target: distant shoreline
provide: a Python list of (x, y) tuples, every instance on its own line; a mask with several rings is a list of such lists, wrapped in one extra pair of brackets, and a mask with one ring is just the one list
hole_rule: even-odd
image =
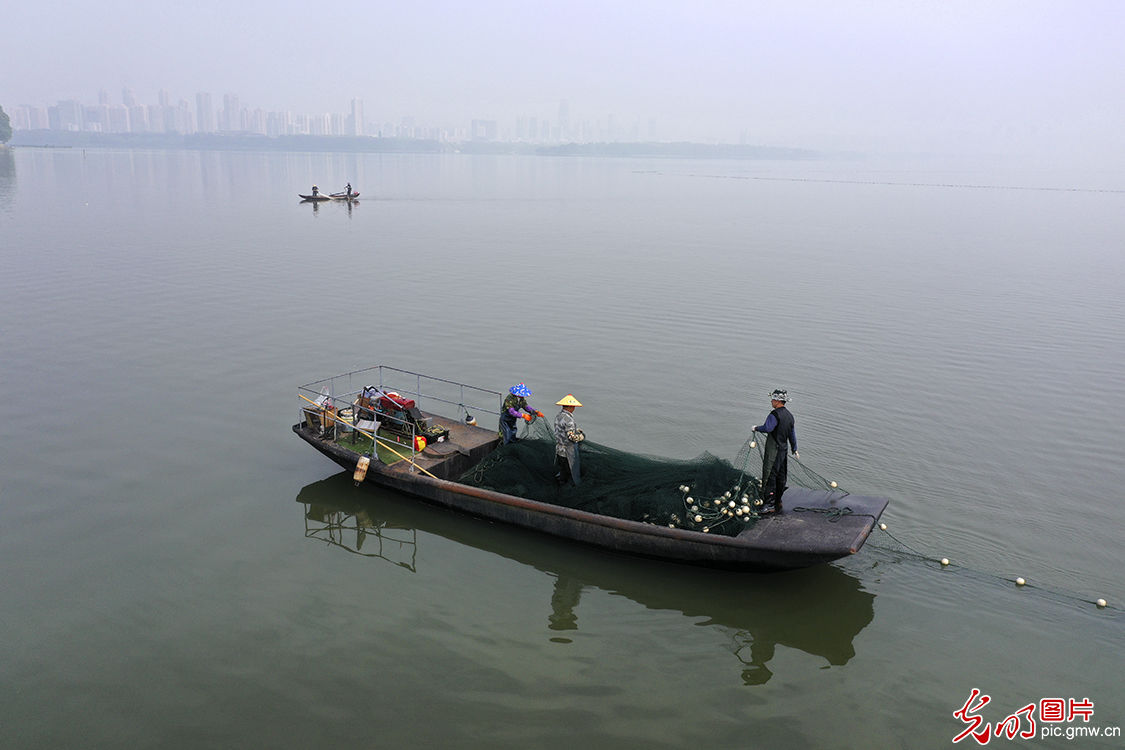
[(255, 134), (173, 134), (141, 133), (117, 134), (47, 130), (21, 130), (14, 133), (9, 145), (32, 148), (105, 148), (228, 151), (301, 151), (310, 152), (438, 154), (442, 153), (514, 155), (683, 158), (706, 159), (787, 160), (814, 160), (826, 158), (824, 153), (807, 149), (725, 144), (635, 142), (621, 143), (572, 143), (552, 145), (481, 141), (453, 143), (422, 139), (383, 138), (359, 136), (320, 136), (300, 135), (271, 137)]

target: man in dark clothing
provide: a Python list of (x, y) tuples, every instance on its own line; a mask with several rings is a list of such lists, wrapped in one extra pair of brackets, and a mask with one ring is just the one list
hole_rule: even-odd
[(753, 427), (753, 431), (767, 434), (764, 453), (762, 475), (762, 494), (763, 506), (760, 513), (781, 512), (781, 498), (786, 488), (787, 478), (787, 447), (791, 446), (794, 457), (799, 459), (795, 427), (795, 419), (786, 407), (789, 398), (786, 390), (777, 389), (770, 394), (772, 409), (763, 425)]

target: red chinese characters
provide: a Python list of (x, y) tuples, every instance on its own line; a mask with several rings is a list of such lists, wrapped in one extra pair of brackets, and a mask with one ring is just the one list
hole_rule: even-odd
[[(980, 745), (987, 745), (991, 738), (991, 726), (975, 713), (988, 704), (991, 700), (990, 696), (982, 694), (979, 689), (973, 688), (969, 698), (961, 708), (952, 714), (970, 726), (952, 739), (952, 743), (958, 743), (966, 737), (971, 735)], [(969, 707), (979, 697), (979, 701), (975, 706)], [(981, 732), (976, 731), (983, 724), (984, 728)]]
[[(973, 688), (968, 699), (953, 715), (968, 726), (952, 739), (955, 744), (970, 736), (980, 745), (987, 745), (993, 738), (1013, 740), (1018, 736), (1023, 739), (1033, 739), (1036, 735), (1036, 710), (1040, 722), (1047, 724), (1060, 724), (1080, 719), (1084, 722), (1089, 722), (1094, 713), (1094, 703), (1087, 698), (1080, 699), (1051, 697), (1027, 704), (993, 725), (979, 715), (980, 710), (991, 702), (991, 697), (982, 693), (979, 689)], [(1061, 732), (1061, 728), (1044, 727), (1043, 732)]]

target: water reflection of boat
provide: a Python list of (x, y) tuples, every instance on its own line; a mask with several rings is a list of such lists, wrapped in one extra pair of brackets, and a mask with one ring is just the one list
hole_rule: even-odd
[(352, 503), (345, 505), (329, 503), (325, 504), (306, 494), (307, 488), (298, 497), (298, 502), (306, 503), (305, 522), (305, 538), (318, 540), (362, 556), (382, 559), (412, 571), (416, 570), (415, 557), (417, 543), (416, 532), (412, 527), (398, 526), (383, 518), (372, 517), (366, 507)]
[(548, 537), (524, 534), (503, 525), (471, 523), (435, 507), (419, 504), (394, 491), (382, 489), (356, 494), (348, 475), (343, 473), (305, 486), (295, 500), (305, 506), (306, 538), (325, 539), (321, 534), (309, 534), (309, 520), (331, 519), (334, 546), (413, 570), (425, 562), (424, 537), (420, 545), (416, 532), (434, 535), (538, 569), (555, 579), (551, 592), (544, 591), (544, 616), (553, 641), (568, 642), (567, 634), (581, 629), (580, 605), (583, 591), (597, 589), (626, 598), (648, 609), (676, 612), (690, 618), (701, 618), (699, 625), (718, 628), (730, 635), (729, 649), (741, 665), (742, 680), (747, 684), (763, 684), (773, 676), (769, 666), (778, 647), (792, 648), (823, 659), (829, 666), (843, 666), (855, 656), (854, 639), (873, 620), (875, 595), (863, 590), (859, 581), (834, 565), (776, 575), (699, 569), (581, 549)]
[[(343, 468), (355, 471), (356, 481), (388, 487), (451, 509), (613, 551), (690, 564), (744, 570), (784, 570), (824, 563), (859, 551), (886, 506), (887, 500), (793, 487), (785, 493), (786, 511), (770, 516), (741, 517), (730, 524), (732, 534), (710, 533), (708, 527), (665, 524), (542, 501), (529, 493), (510, 494), (468, 483), (467, 473), (479, 469), (498, 449), (497, 431), (466, 424), (467, 403), (477, 400), (499, 404), (499, 393), (445, 380), (380, 366), (301, 386), (302, 420), (291, 428), (297, 435)], [(454, 405), (464, 416), (453, 419), (420, 410), (422, 399), (429, 403)], [(384, 398), (390, 391), (386, 377), (396, 386), (395, 399)], [(497, 413), (478, 404), (469, 404), (482, 413)], [(355, 442), (361, 432), (366, 442)], [(396, 378), (411, 385), (397, 385)]]

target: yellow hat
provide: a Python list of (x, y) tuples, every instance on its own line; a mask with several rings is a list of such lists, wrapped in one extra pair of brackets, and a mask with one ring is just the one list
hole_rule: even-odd
[(567, 394), (564, 398), (555, 403), (558, 405), (565, 406), (572, 406), (579, 407), (583, 405), (571, 394)]

